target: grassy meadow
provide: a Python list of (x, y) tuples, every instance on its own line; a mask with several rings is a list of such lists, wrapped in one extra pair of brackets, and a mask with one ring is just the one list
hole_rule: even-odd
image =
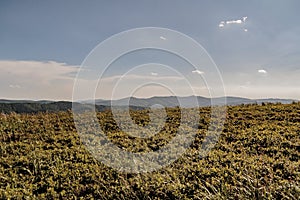
[[(154, 172), (137, 174), (121, 173), (105, 165), (93, 158), (82, 143), (76, 130), (71, 112), (27, 114), (0, 114), (0, 199), (293, 199), (298, 200), (300, 195), (300, 102), (291, 104), (274, 104), (229, 106), (227, 112), (224, 128), (216, 145), (205, 158), (199, 158), (199, 149), (201, 145), (210, 121), (210, 107), (200, 108), (200, 119), (199, 124), (196, 128), (197, 134), (195, 140), (183, 156), (168, 166)], [(167, 108), (168, 119), (160, 133), (148, 139), (135, 138), (119, 130), (108, 110), (97, 114), (101, 126), (109, 138), (119, 146), (133, 152), (140, 152), (155, 151), (166, 144), (174, 135), (180, 122), (179, 108)], [(146, 110), (132, 111), (132, 117), (138, 125), (144, 126), (150, 122)]]

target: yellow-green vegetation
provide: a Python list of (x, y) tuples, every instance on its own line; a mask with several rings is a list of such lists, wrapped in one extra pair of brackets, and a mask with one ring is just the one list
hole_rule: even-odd
[[(245, 105), (229, 107), (223, 131), (214, 149), (204, 158), (199, 157), (199, 150), (210, 121), (210, 108), (200, 108), (201, 116), (197, 128), (197, 135), (195, 141), (182, 157), (170, 165), (155, 172), (138, 174), (129, 174), (121, 173), (102, 164), (92, 157), (81, 142), (75, 128), (71, 112), (28, 114), (16, 114), (0, 115), (0, 199), (89, 199), (93, 198), (98, 199), (300, 199), (300, 102), (288, 105), (274, 104), (252, 105)], [(167, 109), (168, 116), (165, 126), (161, 132), (149, 139), (140, 139), (130, 136), (119, 130), (113, 120), (110, 111), (98, 113), (98, 118), (103, 129), (111, 140), (116, 144), (130, 151), (137, 152), (155, 151), (167, 143), (174, 135), (180, 121), (179, 108)], [(142, 126), (146, 126), (150, 122), (146, 110), (132, 112), (132, 119)]]

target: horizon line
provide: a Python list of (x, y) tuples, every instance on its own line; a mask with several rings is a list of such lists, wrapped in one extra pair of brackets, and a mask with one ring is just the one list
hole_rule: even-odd
[(188, 95), (178, 96), (170, 95), (172, 96), (156, 95), (158, 96), (143, 97), (131, 96), (114, 99), (97, 98), (93, 99), (82, 99), (75, 101), (73, 101), (73, 99), (66, 100), (68, 99), (39, 99), (19, 98), (10, 98), (2, 97), (1, 96), (0, 101), (6, 100), (7, 101), (32, 101), (36, 102), (41, 101), (48, 101), (57, 102), (61, 101), (74, 102), (79, 102), (96, 100), (100, 100), (107, 101), (111, 100), (116, 101), (128, 98), (145, 99), (149, 99), (157, 97), (161, 98), (168, 97), (186, 98), (189, 97), (201, 97), (209, 99), (216, 98), (231, 98), (229, 97), (236, 98), (242, 98), (252, 100), (271, 99), (278, 99), (291, 100), (300, 101), (300, 99), (291, 98), (285, 97), (284, 98), (280, 97), (269, 97), (253, 98), (241, 96), (236, 96), (230, 95), (222, 96), (210, 97), (198, 95)]

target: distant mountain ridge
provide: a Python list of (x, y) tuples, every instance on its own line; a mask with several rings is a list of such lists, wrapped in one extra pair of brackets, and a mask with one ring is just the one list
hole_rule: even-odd
[[(157, 97), (145, 98), (139, 98), (133, 97), (116, 100), (102, 100), (100, 99), (77, 102), (74, 104), (79, 108), (83, 110), (90, 110), (91, 106), (93, 106), (93, 102), (95, 102), (95, 108), (97, 111), (101, 111), (110, 109), (111, 105), (121, 108), (125, 108), (129, 105), (131, 109), (135, 109), (136, 110), (148, 108), (152, 106), (159, 105), (166, 107), (175, 107), (177, 106), (189, 108), (192, 107), (203, 107), (213, 105), (224, 105), (225, 99), (226, 98), (226, 105), (236, 105), (256, 103), (260, 104), (263, 102), (288, 104), (299, 100), (289, 99), (277, 99), (273, 98), (265, 99), (251, 99), (239, 97), (228, 97), (209, 98), (198, 96), (177, 97), (175, 96), (155, 96)], [(72, 109), (72, 102), (68, 101), (61, 101), (41, 100), (37, 101), (31, 100), (14, 100), (0, 99), (0, 113), (12, 113), (10, 112), (22, 113), (52, 112), (67, 111)]]
[[(165, 107), (174, 107), (178, 106), (185, 107), (197, 107), (197, 106), (201, 107), (215, 105), (223, 105), (226, 101), (226, 105), (234, 105), (247, 104), (256, 103), (260, 104), (263, 102), (268, 103), (266, 102), (273, 103), (282, 103), (286, 104), (291, 103), (299, 100), (289, 99), (278, 99), (274, 98), (262, 99), (251, 99), (240, 97), (230, 97), (232, 96), (224, 97), (208, 98), (200, 96), (189, 96), (185, 97), (167, 96), (160, 97), (142, 98), (130, 97), (117, 100), (103, 100), (99, 99), (95, 100), (95, 104), (98, 105), (111, 106), (111, 104), (117, 106), (125, 106), (129, 105), (131, 106), (146, 107), (150, 107), (156, 104), (161, 105)], [(91, 101), (84, 101), (84, 103), (91, 103)]]

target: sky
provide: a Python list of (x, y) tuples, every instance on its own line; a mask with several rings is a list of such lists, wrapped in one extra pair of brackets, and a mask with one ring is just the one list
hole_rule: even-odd
[[(300, 99), (300, 15), (299, 11), (300, 1), (296, 0), (277, 1), (273, 0), (260, 0), (246, 1), (242, 0), (212, 1), (191, 0), (187, 1), (168, 0), (160, 1), (131, 0), (91, 1), (37, 1), (29, 0), (25, 1), (3, 0), (0, 4), (0, 98), (11, 99), (32, 99), (71, 100), (77, 80), (88, 88), (93, 84), (98, 84), (95, 93), (95, 98), (121, 98), (131, 95), (141, 97), (162, 96), (175, 94), (181, 96), (194, 94), (204, 96), (216, 95), (237, 96), (251, 98), (285, 98)], [(88, 57), (99, 44), (116, 34), (129, 30), (144, 27), (159, 27), (179, 32), (193, 39), (203, 47), (203, 59), (210, 57), (213, 61), (197, 68), (173, 53), (154, 49), (143, 49), (127, 53), (114, 60), (102, 76), (98, 73), (104, 70), (104, 66), (98, 66), (99, 70), (84, 69), (84, 62), (88, 63)], [(146, 41), (153, 40), (152, 35), (145, 33), (144, 35), (138, 34), (129, 41), (122, 41), (112, 46), (106, 47), (106, 51), (111, 52), (130, 45), (136, 41)], [(167, 34), (157, 35), (158, 42), (172, 44), (171, 47), (184, 45)], [(75, 76), (80, 70), (89, 71), (99, 79)], [(215, 87), (220, 87), (220, 79), (226, 92), (213, 93)], [(187, 55), (196, 53), (187, 47)], [(215, 64), (219, 75), (211, 67)], [(81, 98), (90, 98), (82, 92)], [(101, 54), (97, 61), (101, 63)], [(115, 87), (120, 80), (120, 87)]]

